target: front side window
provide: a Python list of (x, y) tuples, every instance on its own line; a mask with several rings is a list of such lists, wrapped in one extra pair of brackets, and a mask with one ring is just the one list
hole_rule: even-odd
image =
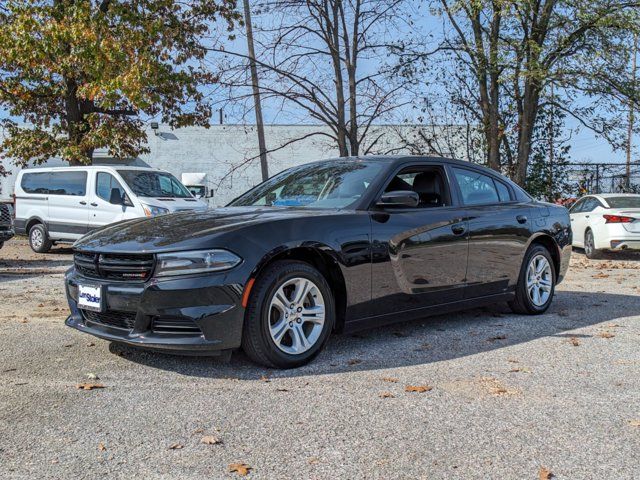
[(122, 186), (114, 176), (108, 173), (104, 172), (98, 172), (96, 182), (96, 195), (100, 198), (108, 202), (110, 201), (112, 189), (118, 189), (121, 198), (124, 196), (125, 192), (124, 188)]
[(266, 206), (316, 208), (345, 208), (359, 200), (385, 166), (381, 162), (333, 160), (309, 164), (287, 170), (271, 178), (265, 182), (257, 186), (229, 204), (231, 206)]
[(118, 170), (119, 174), (136, 196), (145, 197), (186, 198), (192, 198), (191, 193), (171, 174), (165, 172), (134, 170)]
[(462, 195), (462, 198), (465, 205), (476, 205), (496, 203), (500, 202), (500, 198), (495, 183), (491, 177), (471, 170), (457, 168), (453, 168), (454, 174)]
[(445, 177), (441, 168), (429, 166), (430, 167), (410, 167), (403, 170), (392, 179), (385, 189), (385, 192), (398, 191), (413, 191), (418, 194), (420, 201), (417, 208), (440, 207), (450, 205), (450, 198)]

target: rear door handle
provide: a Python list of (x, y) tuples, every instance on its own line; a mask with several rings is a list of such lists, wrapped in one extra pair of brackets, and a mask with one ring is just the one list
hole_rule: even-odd
[(454, 224), (456, 225), (452, 225), (451, 229), (455, 236), (456, 235), (461, 235), (465, 233), (466, 229), (464, 225), (458, 224)]
[(523, 224), (527, 222), (527, 217), (523, 215), (518, 215), (516, 218), (516, 220), (519, 222), (517, 223)]
[(91, 206), (97, 207), (98, 205), (98, 204), (94, 202), (90, 204), (92, 205)]

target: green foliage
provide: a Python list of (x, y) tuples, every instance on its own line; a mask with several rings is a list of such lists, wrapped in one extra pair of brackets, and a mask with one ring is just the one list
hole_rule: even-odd
[(235, 0), (193, 0), (186, 2), (175, 0), (8, 0), (0, 3), (0, 105), (14, 118), (21, 118), (29, 127), (20, 125), (11, 119), (3, 120), (6, 138), (0, 145), (1, 154), (20, 164), (43, 162), (55, 155), (74, 163), (90, 162), (94, 149), (106, 148), (112, 156), (131, 157), (147, 151), (141, 116), (156, 117), (174, 127), (189, 125), (208, 125), (212, 110), (199, 88), (202, 84), (216, 82), (216, 77), (200, 65), (206, 51), (203, 40), (216, 20), (221, 19), (230, 30), (237, 17)]

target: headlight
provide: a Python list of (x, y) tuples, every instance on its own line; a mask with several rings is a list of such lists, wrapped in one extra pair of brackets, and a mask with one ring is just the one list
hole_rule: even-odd
[(194, 274), (221, 271), (230, 269), (242, 262), (242, 259), (236, 255), (226, 250), (220, 249), (214, 249), (210, 250), (177, 252), (156, 255), (157, 261), (155, 275), (157, 277)]
[(169, 213), (169, 209), (161, 207), (154, 206), (142, 204), (143, 209), (145, 214), (147, 217), (151, 217), (165, 214)]

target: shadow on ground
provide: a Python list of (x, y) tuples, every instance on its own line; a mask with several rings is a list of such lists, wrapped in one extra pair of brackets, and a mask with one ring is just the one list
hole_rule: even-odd
[(349, 335), (335, 335), (331, 337), (323, 352), (309, 365), (293, 370), (271, 370), (255, 365), (241, 352), (234, 352), (231, 361), (227, 363), (216, 361), (215, 357), (191, 357), (167, 355), (111, 344), (110, 350), (132, 362), (189, 376), (209, 378), (237, 378), (255, 381), (264, 375), (280, 378), (394, 368), (437, 362), (504, 348), (545, 337), (558, 337), (558, 341), (570, 342), (571, 337), (586, 337), (569, 331), (640, 313), (640, 296), (564, 291), (557, 293), (550, 310), (543, 316), (521, 316), (512, 314), (505, 305), (473, 310), (396, 324)]

